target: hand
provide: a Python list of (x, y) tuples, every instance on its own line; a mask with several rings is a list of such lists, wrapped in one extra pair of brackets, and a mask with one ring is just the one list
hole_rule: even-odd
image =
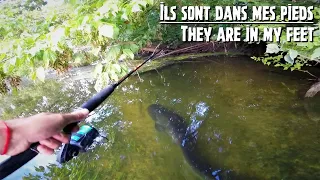
[[(84, 119), (88, 116), (89, 112), (87, 109), (82, 109), (71, 113), (65, 114), (41, 113), (30, 117), (11, 120), (6, 121), (7, 125), (11, 131), (11, 137), (8, 151), (6, 155), (15, 155), (20, 153), (28, 149), (32, 143), (38, 142), (41, 144), (36, 148), (40, 153), (47, 154), (53, 154), (54, 150), (58, 148), (62, 143), (69, 143), (70, 139), (70, 135), (65, 134), (61, 132), (63, 128), (67, 125), (71, 123), (80, 121)], [(73, 131), (77, 131), (80, 127), (76, 127)], [(0, 146), (0, 152), (4, 148)]]

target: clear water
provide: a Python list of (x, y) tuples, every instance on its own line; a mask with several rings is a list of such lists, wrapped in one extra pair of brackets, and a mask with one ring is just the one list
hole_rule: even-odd
[[(147, 111), (148, 106), (155, 103), (159, 103), (183, 117), (187, 123), (193, 127), (197, 127), (198, 137), (195, 152), (213, 166), (229, 169), (237, 174), (240, 179), (318, 179), (320, 175), (320, 142), (319, 123), (315, 117), (310, 115), (310, 107), (306, 108), (306, 102), (299, 93), (306, 85), (306, 77), (300, 74), (282, 73), (245, 58), (235, 57), (236, 58), (212, 57), (198, 61), (192, 61), (172, 65), (157, 71), (153, 71), (132, 77), (117, 89), (114, 93), (96, 113), (87, 119), (87, 123), (94, 125), (101, 132), (109, 136), (107, 141), (103, 139), (90, 151), (63, 165), (56, 164), (53, 156), (49, 158), (37, 158), (7, 179), (19, 179), (23, 176), (28, 179), (205, 179), (202, 175), (198, 174), (187, 162), (180, 148), (170, 136), (155, 129), (153, 121)], [(84, 79), (75, 81), (71, 78), (60, 83), (50, 82), (24, 90), (19, 95), (2, 99), (2, 118), (7, 119), (19, 116), (25, 116), (43, 111), (66, 112), (80, 105), (94, 93), (91, 82)]]

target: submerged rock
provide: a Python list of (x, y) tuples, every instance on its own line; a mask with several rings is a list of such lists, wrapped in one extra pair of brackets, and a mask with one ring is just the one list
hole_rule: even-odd
[(304, 106), (307, 114), (310, 119), (316, 122), (318, 122), (320, 119), (320, 105), (319, 107), (320, 101), (320, 93), (318, 93), (320, 90), (320, 82), (317, 82), (313, 84), (305, 94), (304, 97)]
[(305, 97), (311, 98), (309, 97), (314, 97), (320, 90), (320, 82), (316, 82), (318, 83), (314, 83), (309, 89), (309, 90), (306, 92)]
[(305, 97), (304, 100), (304, 105), (306, 112), (308, 116), (311, 120), (316, 122), (320, 121), (320, 105), (319, 107), (320, 101), (320, 93), (319, 93), (309, 97)]

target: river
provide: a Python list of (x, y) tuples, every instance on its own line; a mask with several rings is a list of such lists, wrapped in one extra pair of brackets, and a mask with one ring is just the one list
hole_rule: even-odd
[[(156, 71), (151, 71), (131, 77), (116, 90), (105, 103), (90, 116), (86, 121), (108, 137), (108, 140), (102, 140), (93, 147), (90, 151), (63, 165), (58, 165), (55, 161), (55, 156), (39, 156), (10, 176), (6, 179), (42, 179), (204, 179), (201, 175), (197, 174), (186, 161), (180, 148), (169, 136), (156, 130), (153, 121), (147, 111), (148, 106), (155, 103), (159, 103), (183, 117), (190, 124), (199, 124), (196, 147), (198, 155), (205, 158), (209, 164), (230, 170), (242, 177), (249, 179), (317, 179), (320, 175), (320, 143), (319, 122), (310, 116), (305, 107), (305, 101), (300, 92), (306, 85), (306, 76), (296, 73), (282, 72), (253, 61), (245, 57), (219, 57), (201, 58), (205, 61), (192, 60), (171, 65)], [(67, 112), (79, 106), (94, 94), (93, 81), (84, 74), (80, 75), (81, 67), (76, 76), (67, 78), (59, 82), (50, 80), (43, 84), (30, 86), (20, 91), (19, 95), (13, 95), (2, 99), (0, 103), (2, 110), (1, 115), (3, 119), (26, 116), (44, 111), (57, 112)]]

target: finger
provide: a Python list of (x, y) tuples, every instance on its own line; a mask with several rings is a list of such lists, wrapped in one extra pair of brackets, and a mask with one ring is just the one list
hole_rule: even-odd
[(55, 135), (52, 137), (62, 143), (66, 144), (69, 143), (71, 135), (66, 134), (62, 133), (59, 133)]
[(74, 133), (78, 131), (79, 131), (79, 126), (75, 126), (72, 131), (72, 133)]
[(88, 116), (89, 112), (87, 109), (82, 109), (75, 111), (71, 113), (64, 114), (62, 115), (64, 120), (65, 124), (66, 125), (71, 123), (80, 121), (84, 119)]
[(40, 153), (48, 155), (52, 155), (54, 152), (54, 150), (44, 145), (39, 145), (38, 144), (37, 149)]
[(47, 146), (47, 147), (52, 149), (56, 149), (60, 146), (61, 146), (62, 143), (59, 141), (53, 138), (48, 138), (48, 139), (40, 141), (38, 142), (42, 145)]

